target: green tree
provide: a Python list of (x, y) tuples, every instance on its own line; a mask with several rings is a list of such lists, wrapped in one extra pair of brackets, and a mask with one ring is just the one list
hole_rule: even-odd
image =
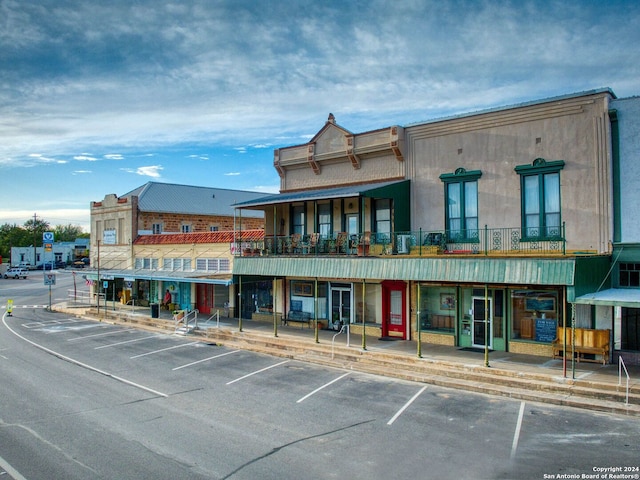
[(56, 225), (53, 230), (56, 242), (69, 242), (74, 241), (78, 238), (84, 238), (84, 234), (81, 226), (69, 224), (67, 225)]
[(5, 259), (10, 260), (11, 251), (11, 247), (16, 246), (30, 246), (33, 242), (33, 236), (29, 231), (15, 224), (12, 225), (7, 223), (0, 227), (0, 254), (4, 260)]
[(35, 217), (26, 221), (23, 225), (25, 229), (31, 232), (32, 238), (32, 245), (36, 246), (42, 246), (43, 242), (42, 243), (43, 232), (51, 230), (49, 222), (42, 219), (39, 219)]

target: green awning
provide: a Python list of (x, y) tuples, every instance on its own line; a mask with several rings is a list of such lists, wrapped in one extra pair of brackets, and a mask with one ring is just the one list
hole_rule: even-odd
[(469, 283), (476, 283), (526, 285), (574, 285), (576, 258), (547, 259), (533, 258), (499, 258), (491, 257), (469, 258), (433, 258), (357, 257), (350, 258), (340, 257), (279, 257), (239, 257), (234, 260), (233, 275), (257, 275), (267, 277), (287, 277), (368, 280), (394, 280)]
[(575, 299), (575, 303), (582, 304), (605, 306), (616, 306), (632, 308), (640, 308), (640, 289), (615, 289), (615, 288), (587, 294), (580, 296)]

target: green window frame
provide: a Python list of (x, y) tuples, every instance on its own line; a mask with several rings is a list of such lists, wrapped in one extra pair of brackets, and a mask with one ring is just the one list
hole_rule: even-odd
[(444, 184), (445, 206), (445, 228), (447, 241), (479, 242), (479, 236), (478, 179), (482, 176), (481, 170), (467, 171), (463, 168), (459, 168), (453, 173), (443, 174), (439, 177)]
[(542, 158), (537, 158), (529, 165), (516, 166), (515, 171), (520, 175), (521, 191), (521, 218), (522, 240), (553, 240), (562, 238), (561, 192), (560, 183), (560, 173), (566, 163), (562, 160), (548, 161)]

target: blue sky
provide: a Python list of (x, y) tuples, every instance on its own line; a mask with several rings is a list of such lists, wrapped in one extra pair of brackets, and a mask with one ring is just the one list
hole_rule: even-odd
[(89, 204), (111, 193), (121, 195), (148, 181), (165, 182), (277, 193), (280, 181), (273, 167), (273, 149), (305, 142), (322, 127), (331, 111), (340, 125), (356, 133), (397, 124), (403, 124), (609, 86), (619, 98), (640, 95), (640, 1), (569, 1), (323, 0), (174, 0), (48, 1), (0, 0), (0, 223), (23, 223), (35, 214), (53, 224), (80, 224), (88, 232)]

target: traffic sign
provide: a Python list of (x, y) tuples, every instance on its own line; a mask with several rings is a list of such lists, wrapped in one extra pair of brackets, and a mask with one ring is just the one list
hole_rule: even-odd
[(56, 283), (56, 275), (51, 273), (45, 273), (44, 276), (44, 285), (55, 285)]

